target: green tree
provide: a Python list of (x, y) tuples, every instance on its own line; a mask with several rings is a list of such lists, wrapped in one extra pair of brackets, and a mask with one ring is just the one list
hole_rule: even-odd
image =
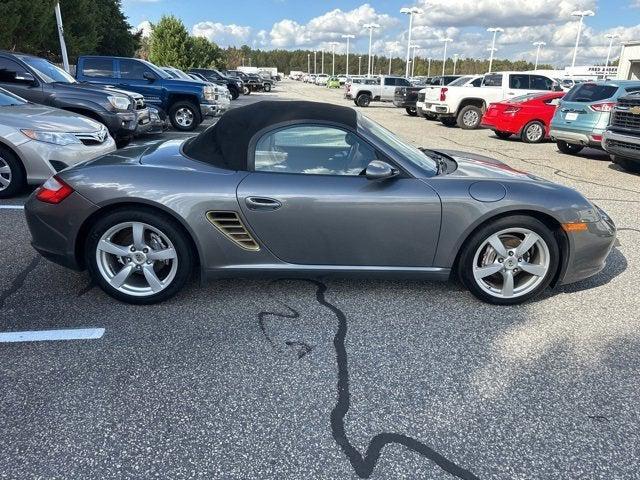
[(141, 33), (132, 33), (130, 24), (122, 11), (121, 0), (94, 0), (96, 14), (98, 17), (97, 28), (99, 35), (98, 42), (93, 53), (101, 55), (112, 55), (128, 57), (132, 57), (140, 47), (141, 39)]
[(171, 66), (182, 69), (188, 69), (190, 66), (189, 51), (191, 44), (189, 34), (183, 22), (173, 15), (168, 16), (163, 16), (159, 22), (154, 25), (150, 39), (149, 60), (153, 63), (160, 66)]
[(0, 48), (15, 51), (19, 51), (27, 53), (33, 53), (41, 50), (49, 34), (48, 26), (54, 13), (54, 0), (1, 0), (0, 5)]
[(214, 43), (203, 37), (189, 37), (188, 47), (189, 67), (192, 68), (203, 68), (222, 67), (223, 58), (221, 49)]

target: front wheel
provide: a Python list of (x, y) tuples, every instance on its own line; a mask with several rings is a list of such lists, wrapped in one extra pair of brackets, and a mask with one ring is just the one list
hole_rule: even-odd
[(236, 88), (234, 88), (228, 87), (231, 97), (232, 100), (237, 100), (239, 97), (240, 93), (238, 89)]
[(559, 263), (560, 253), (558, 245), (553, 233), (545, 224), (532, 217), (519, 215), (506, 217), (492, 221), (474, 233), (465, 244), (461, 252), (457, 267), (459, 278), (474, 296), (485, 302), (500, 305), (511, 305), (523, 303), (535, 297), (548, 287), (557, 271)]
[(541, 143), (545, 138), (546, 133), (544, 124), (539, 121), (532, 121), (527, 124), (523, 129), (521, 133), (521, 138), (523, 142), (528, 143)]
[(406, 111), (409, 116), (416, 116), (418, 115), (417, 110), (415, 107), (408, 107), (407, 106)]
[(272, 88), (271, 84), (267, 83), (266, 82), (264, 86), (264, 90), (265, 92), (269, 92), (273, 89)]
[(170, 217), (143, 209), (135, 210), (115, 210), (91, 226), (85, 248), (85, 257), (89, 272), (93, 280), (109, 295), (121, 301), (133, 304), (153, 304), (169, 299), (181, 289), (190, 277), (194, 266), (193, 256), (189, 242), (182, 230)]
[(585, 147), (581, 145), (571, 144), (560, 140), (556, 142), (558, 150), (562, 153), (573, 155), (579, 153)]
[(169, 110), (169, 117), (174, 129), (181, 131), (192, 131), (196, 129), (200, 122), (200, 115), (198, 109), (198, 107), (189, 101), (180, 101), (172, 105)]
[(618, 156), (614, 156), (613, 162), (619, 165), (623, 169), (629, 172), (640, 174), (640, 159), (635, 160)]
[(468, 105), (462, 109), (458, 115), (457, 119), (457, 123), (460, 128), (469, 130), (478, 129), (480, 125), (483, 114), (482, 109), (473, 105)]

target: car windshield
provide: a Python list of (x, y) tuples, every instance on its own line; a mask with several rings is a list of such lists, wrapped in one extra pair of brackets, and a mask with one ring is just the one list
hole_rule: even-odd
[(155, 73), (161, 78), (166, 79), (168, 79), (173, 78), (167, 72), (153, 64), (147, 61), (143, 60), (139, 59), (141, 60), (136, 60), (141, 62), (145, 65)]
[(176, 68), (172, 68), (171, 71), (173, 72), (176, 77), (176, 78), (189, 80), (193, 80), (193, 78), (188, 75), (188, 74), (181, 70)]
[(358, 124), (366, 133), (377, 138), (392, 150), (410, 162), (429, 176), (437, 175), (438, 169), (436, 161), (417, 148), (403, 141), (393, 133), (375, 122), (362, 115), (358, 115)]
[(59, 82), (62, 83), (77, 83), (75, 79), (69, 74), (67, 72), (46, 60), (41, 58), (34, 57), (20, 56), (19, 58), (37, 72), (44, 82), (49, 83)]
[(25, 100), (6, 91), (0, 88), (0, 107), (13, 106), (23, 105), (27, 103)]
[(448, 86), (463, 86), (468, 82), (474, 77), (468, 76), (463, 76), (451, 82)]

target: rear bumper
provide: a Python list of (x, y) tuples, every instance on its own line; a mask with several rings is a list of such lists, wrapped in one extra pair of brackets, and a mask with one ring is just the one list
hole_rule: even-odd
[(415, 100), (403, 99), (396, 99), (394, 98), (393, 102), (394, 106), (398, 107), (399, 108), (417, 108), (417, 104)]
[(516, 124), (512, 121), (508, 121), (501, 116), (489, 117), (484, 116), (482, 119), (481, 124), (482, 127), (490, 129), (494, 131), (504, 132), (514, 134), (520, 133), (521, 128)]
[(640, 136), (636, 136), (619, 133), (609, 130), (604, 132), (603, 137), (602, 146), (608, 153), (622, 157), (640, 160)]
[(571, 144), (587, 146), (594, 148), (602, 148), (601, 141), (594, 140), (590, 137), (593, 135), (603, 135), (604, 131), (600, 129), (594, 129), (590, 131), (582, 131), (554, 128), (552, 124), (549, 136), (555, 141), (564, 141)]
[(450, 116), (455, 115), (455, 112), (451, 111), (448, 105), (444, 103), (432, 103), (428, 101), (425, 101), (422, 108), (425, 113), (431, 113), (440, 116)]

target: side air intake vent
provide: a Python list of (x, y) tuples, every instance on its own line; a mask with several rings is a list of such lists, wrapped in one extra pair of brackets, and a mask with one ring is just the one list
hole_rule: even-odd
[(259, 246), (245, 227), (241, 220), (235, 212), (219, 211), (211, 211), (206, 214), (207, 219), (230, 240), (245, 250), (256, 251), (260, 250)]

